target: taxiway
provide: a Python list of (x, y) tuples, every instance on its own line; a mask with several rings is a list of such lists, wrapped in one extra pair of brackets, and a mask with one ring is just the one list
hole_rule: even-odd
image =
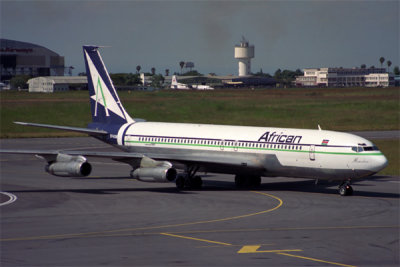
[[(399, 204), (400, 188), (399, 177), (374, 176), (354, 184), (355, 195), (350, 197), (339, 197), (336, 184), (323, 183), (316, 186), (312, 180), (284, 178), (263, 178), (263, 185), (255, 190), (236, 190), (231, 175), (208, 174), (203, 176), (204, 188), (200, 190), (177, 191), (174, 184), (143, 183), (129, 178), (130, 166), (106, 160), (92, 159), (93, 172), (88, 178), (65, 178), (52, 176), (44, 172), (44, 162), (30, 155), (3, 155), (1, 157), (1, 191), (10, 195), (0, 194), (0, 202), (5, 203), (14, 195), (16, 200), (0, 207), (1, 215), (1, 266), (87, 266), (91, 265), (178, 266), (305, 266), (399, 266)], [(1, 140), (1, 147), (5, 149), (35, 149), (110, 150), (109, 146), (90, 138), (54, 138), (50, 139), (17, 139)]]

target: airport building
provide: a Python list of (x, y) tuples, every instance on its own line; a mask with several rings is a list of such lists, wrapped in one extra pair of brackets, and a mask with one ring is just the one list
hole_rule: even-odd
[(39, 77), (33, 78), (28, 80), (29, 92), (41, 92), (50, 93), (62, 91), (67, 91), (72, 89), (77, 90), (82, 90), (87, 89), (87, 76), (50, 76), (48, 77)]
[(8, 80), (17, 75), (29, 75), (34, 77), (41, 76), (64, 76), (65, 67), (64, 62), (64, 57), (44, 47), (35, 44), (5, 39), (0, 39), (0, 81)]
[(383, 87), (394, 86), (394, 76), (391, 74), (386, 72), (385, 68), (315, 68), (304, 69), (304, 75), (296, 77), (295, 84), (299, 87), (352, 87), (356, 86), (369, 87)]

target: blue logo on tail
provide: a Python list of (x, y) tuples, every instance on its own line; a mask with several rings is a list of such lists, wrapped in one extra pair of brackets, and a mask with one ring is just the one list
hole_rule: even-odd
[(99, 46), (83, 46), (83, 49), (87, 74), (91, 108), (92, 119), (93, 123), (88, 127), (115, 128), (127, 123), (134, 123), (133, 119), (128, 114), (125, 110), (120, 101), (116, 91), (108, 73), (98, 50)]

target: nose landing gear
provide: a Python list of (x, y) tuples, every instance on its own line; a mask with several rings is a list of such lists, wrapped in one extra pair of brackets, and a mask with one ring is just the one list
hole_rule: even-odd
[(353, 194), (353, 189), (350, 184), (351, 184), (351, 181), (349, 180), (345, 181), (343, 181), (339, 187), (339, 194), (342, 196), (348, 196)]

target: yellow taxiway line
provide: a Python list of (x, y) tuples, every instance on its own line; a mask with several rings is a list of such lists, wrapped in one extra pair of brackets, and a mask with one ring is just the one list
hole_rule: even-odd
[(284, 255), (286, 256), (299, 258), (312, 261), (324, 263), (333, 265), (349, 267), (357, 267), (353, 265), (351, 265), (343, 264), (335, 262), (327, 261), (314, 258), (307, 257), (296, 255), (281, 252), (276, 254), (280, 255)]
[(162, 235), (175, 237), (180, 238), (193, 240), (198, 241), (210, 243), (222, 245), (227, 246), (231, 246), (232, 244), (222, 242), (214, 241), (203, 239), (196, 238), (190, 237), (179, 235), (172, 234), (168, 233), (159, 233)]
[(277, 205), (270, 209), (258, 212), (219, 219), (209, 220), (177, 224), (156, 226), (145, 227), (120, 229), (104, 231), (66, 234), (52, 235), (36, 236), (28, 237), (10, 238), (6, 238), (0, 239), (0, 242), (11, 241), (18, 241), (39, 240), (54, 239), (77, 238), (85, 238), (94, 236), (98, 237), (102, 235), (108, 235), (114, 233), (119, 233), (133, 231), (153, 230), (156, 229), (171, 228), (185, 226), (212, 223), (240, 219), (263, 214), (274, 211), (279, 208), (283, 205), (283, 201), (279, 198), (273, 195), (265, 193), (254, 191), (249, 191), (251, 192), (267, 196), (276, 200), (280, 203)]

